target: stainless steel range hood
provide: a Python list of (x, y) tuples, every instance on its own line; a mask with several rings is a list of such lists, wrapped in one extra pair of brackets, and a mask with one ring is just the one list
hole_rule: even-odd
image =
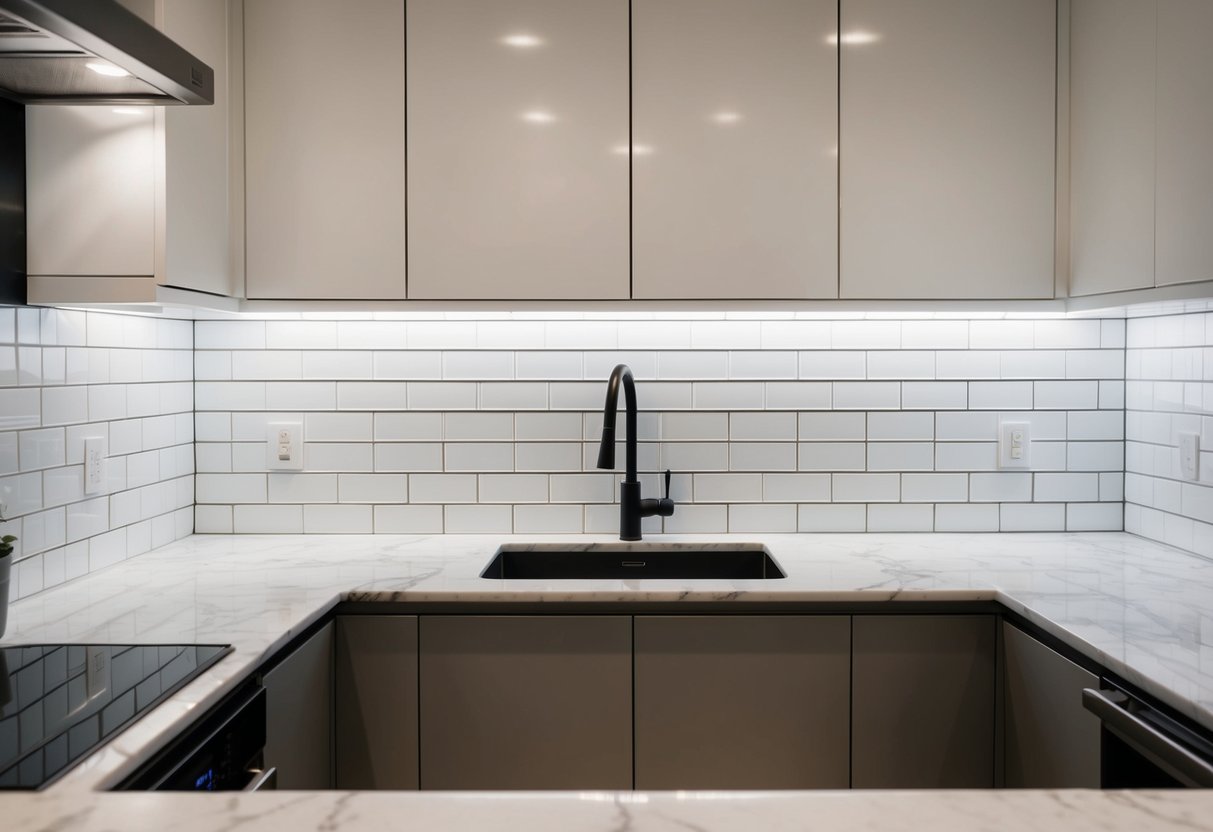
[(107, 105), (212, 104), (214, 97), (214, 70), (115, 0), (0, 0), (0, 96), (25, 104), (103, 104)]

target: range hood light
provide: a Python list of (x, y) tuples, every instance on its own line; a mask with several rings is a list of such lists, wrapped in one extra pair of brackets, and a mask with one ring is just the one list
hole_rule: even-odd
[(92, 71), (100, 75), (111, 77), (125, 77), (129, 75), (127, 71), (111, 64), (96, 62), (89, 62), (84, 65)]

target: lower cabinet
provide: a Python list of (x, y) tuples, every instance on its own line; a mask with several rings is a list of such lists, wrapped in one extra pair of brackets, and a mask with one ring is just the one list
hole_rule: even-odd
[(852, 787), (857, 788), (993, 788), (994, 782), (996, 643), (996, 616), (990, 615), (859, 615), (853, 617), (852, 716)]
[(333, 649), (334, 625), (329, 623), (264, 675), (263, 683), (266, 693), (267, 722), (266, 727), (265, 766), (277, 768), (277, 788), (307, 790), (332, 788), (333, 782), (333, 722)]
[(632, 618), (621, 615), (523, 616), (423, 616), (420, 620), (420, 781), (422, 789), (596, 789), (625, 790), (632, 788)]
[(335, 706), (334, 710), (336, 787), (342, 789), (416, 790), (419, 786), (418, 735), (418, 618), (414, 616), (339, 616), (336, 621)]
[(1060, 655), (1009, 623), (1003, 622), (1005, 729), (1005, 786), (1012, 788), (1100, 788), (1101, 721), (1082, 706), (1082, 689), (1099, 687), (1099, 678)]
[(801, 615), (636, 616), (635, 621), (635, 789), (846, 789), (849, 783), (850, 678), (850, 617)]

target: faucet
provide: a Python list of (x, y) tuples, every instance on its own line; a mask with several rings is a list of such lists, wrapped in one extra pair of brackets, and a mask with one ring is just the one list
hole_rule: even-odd
[(628, 365), (618, 364), (609, 377), (604, 411), (603, 428), (597, 468), (610, 470), (615, 468), (615, 428), (618, 409), (618, 394), (621, 383), (624, 389), (626, 404), (626, 466), (625, 477), (620, 486), (620, 540), (635, 541), (642, 539), (641, 518), (652, 516), (668, 517), (674, 515), (675, 503), (669, 498), (671, 475), (670, 469), (665, 471), (665, 497), (660, 499), (641, 499), (641, 486), (637, 476), (637, 408), (634, 377)]

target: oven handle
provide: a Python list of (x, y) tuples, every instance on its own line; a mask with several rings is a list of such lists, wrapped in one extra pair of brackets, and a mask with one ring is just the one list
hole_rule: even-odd
[(254, 792), (266, 790), (275, 790), (277, 787), (277, 767), (270, 767), (264, 770), (252, 769), (249, 773), (253, 775), (253, 778), (243, 791), (248, 792)]
[(1083, 707), (1098, 717), (1109, 729), (1178, 779), (1193, 787), (1213, 787), (1213, 766), (1178, 743), (1166, 734), (1138, 717), (1122, 706), (1130, 697), (1118, 691), (1106, 692), (1087, 688), (1082, 691)]

